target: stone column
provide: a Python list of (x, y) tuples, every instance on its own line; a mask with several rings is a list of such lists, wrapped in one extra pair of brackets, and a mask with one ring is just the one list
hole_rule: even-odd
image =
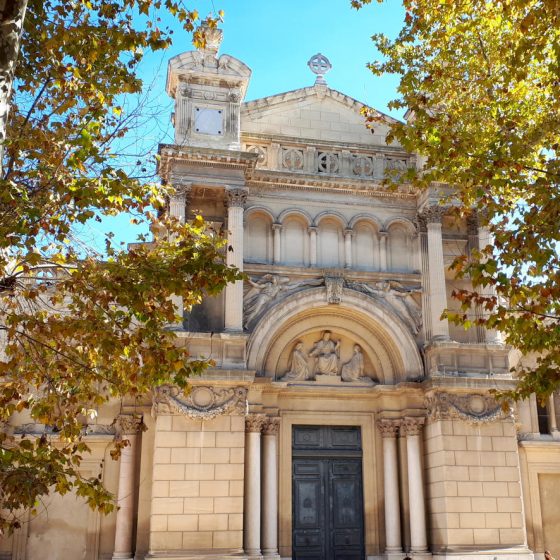
[(421, 431), (426, 419), (422, 417), (405, 417), (401, 424), (401, 430), (404, 430), (407, 442), (408, 476), (410, 513), (411, 553), (427, 553), (426, 511), (423, 478), (422, 461), (422, 452)]
[(430, 313), (433, 339), (445, 340), (449, 340), (449, 328), (447, 319), (440, 319), (441, 315), (447, 307), (447, 299), (445, 275), (445, 268), (443, 255), (442, 232), (442, 218), (445, 212), (444, 207), (432, 206), (424, 210), (422, 217), (426, 220), (427, 234), (428, 263), (429, 275), (429, 293)]
[(386, 552), (388, 554), (402, 552), (400, 510), (399, 487), (397, 443), (397, 436), (400, 420), (380, 419), (377, 424), (383, 439), (384, 488), (385, 512)]
[(170, 179), (171, 184), (175, 190), (174, 194), (169, 197), (169, 214), (184, 223), (186, 219), (186, 209), (189, 202), (189, 198), (192, 188), (192, 183), (184, 181), (179, 177), (172, 175)]
[(344, 233), (345, 237), (344, 239), (345, 245), (345, 268), (352, 268), (352, 243), (353, 229), (345, 229)]
[[(247, 189), (241, 188), (229, 188), (225, 190), (228, 213), (228, 246), (234, 250), (227, 250), (227, 264), (236, 267), (241, 271), (243, 270), (243, 211), (247, 196)], [(225, 305), (225, 331), (243, 331), (243, 282), (239, 280), (226, 286)]]
[(281, 261), (281, 240), (282, 224), (272, 223), (273, 235), (273, 264), (279, 264)]
[(244, 478), (245, 482), (244, 495), (244, 545), (245, 553), (251, 558), (260, 556), (261, 528), (261, 431), (266, 418), (263, 414), (251, 414), (246, 417), (245, 426), (246, 433), (245, 446), (245, 465)]
[[(493, 239), (488, 227), (478, 225), (478, 247), (481, 252), (487, 245), (493, 245)], [(499, 338), (498, 331), (494, 329), (485, 329), (485, 342), (490, 343), (500, 343)], [(494, 286), (487, 286), (482, 289), (485, 296), (494, 296), (495, 294)]]
[(133, 547), (133, 535), (136, 483), (135, 476), (136, 472), (135, 457), (137, 441), (137, 435), (142, 422), (141, 417), (130, 415), (119, 415), (117, 419), (117, 436), (128, 440), (129, 444), (121, 450), (117, 502), (118, 508), (116, 516), (116, 527), (113, 560), (120, 559), (132, 560), (134, 556)]
[(387, 257), (387, 244), (388, 232), (384, 231), (379, 231), (379, 250), (380, 260), (379, 267), (380, 271), (387, 271), (388, 266)]
[(317, 226), (311, 226), (308, 228), (309, 236), (309, 262), (311, 267), (315, 267), (317, 264)]
[[(183, 181), (178, 177), (171, 175), (170, 180), (175, 192), (169, 199), (169, 215), (178, 219), (181, 223), (185, 223), (186, 219), (186, 210), (189, 203), (189, 198), (192, 188), (192, 183)], [(183, 323), (184, 309), (182, 296), (172, 294), (171, 299), (175, 307), (178, 318), (177, 322), (171, 325), (172, 329), (181, 330), (183, 327)]]
[(279, 429), (280, 418), (276, 417), (272, 417), (267, 419), (263, 429), (262, 486), (262, 490), (263, 494), (262, 499), (262, 552), (264, 557), (271, 558), (279, 558), (278, 551), (278, 479), (277, 456), (277, 441)]
[(548, 408), (549, 421), (549, 425), (550, 433), (556, 436), (560, 435), (558, 432), (558, 428), (557, 424), (555, 407), (554, 394), (553, 392), (549, 397)]

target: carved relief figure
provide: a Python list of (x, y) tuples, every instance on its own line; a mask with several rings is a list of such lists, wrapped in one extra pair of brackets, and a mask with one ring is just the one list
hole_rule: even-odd
[(346, 363), (342, 365), (341, 376), (342, 381), (350, 382), (357, 381), (373, 384), (374, 382), (370, 377), (364, 374), (364, 361), (361, 346), (356, 343), (353, 348), (353, 357)]
[(338, 375), (338, 366), (340, 342), (331, 340), (331, 331), (324, 331), (321, 340), (317, 341), (308, 356), (315, 358), (314, 375)]
[(254, 288), (247, 293), (244, 312), (246, 324), (259, 314), (262, 309), (272, 300), (276, 298), (289, 281), (289, 277), (280, 277), (275, 275), (267, 274), (262, 277), (258, 282), (248, 279), (249, 284)]
[(303, 349), (303, 343), (300, 339), (296, 344), (291, 354), (290, 369), (280, 380), (283, 381), (292, 381), (297, 380), (299, 381), (311, 380), (315, 379), (310, 370), (307, 362), (308, 358)]
[(289, 277), (270, 274), (266, 274), (256, 281), (249, 278), (248, 282), (252, 287), (247, 293), (244, 298), (244, 322), (246, 326), (263, 311), (268, 304), (285, 293), (295, 291), (304, 287), (318, 286), (324, 283), (324, 278), (290, 281)]
[(396, 281), (383, 281), (375, 284), (375, 287), (365, 283), (348, 283), (348, 287), (382, 300), (395, 311), (400, 318), (408, 325), (412, 332), (416, 335), (422, 326), (422, 314), (420, 305), (414, 300), (413, 293), (421, 293), (421, 287), (407, 287)]

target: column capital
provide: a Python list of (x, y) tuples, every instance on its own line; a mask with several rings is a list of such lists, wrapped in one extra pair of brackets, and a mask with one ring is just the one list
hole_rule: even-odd
[(318, 229), (318, 227), (316, 226), (308, 226), (308, 228), (307, 228), (309, 233), (316, 233)]
[(142, 416), (123, 414), (119, 414), (115, 420), (117, 436), (128, 435), (134, 435), (141, 431), (143, 423)]
[(379, 232), (378, 230), (378, 237), (381, 239), (387, 239), (388, 235), (389, 235), (388, 231), (384, 230), (380, 230)]
[(272, 435), (276, 436), (279, 432), (280, 422), (280, 417), (267, 417), (263, 424), (263, 435)]
[(354, 234), (354, 230), (351, 228), (347, 228), (344, 230), (344, 234), (346, 235), (353, 236)]
[(246, 204), (248, 193), (248, 189), (240, 187), (229, 187), (225, 189), (226, 201), (226, 205), (229, 207), (239, 207), (243, 208)]
[(377, 422), (377, 426), (383, 438), (395, 438), (398, 434), (399, 428), (401, 424), (401, 419), (379, 419)]
[(416, 436), (421, 434), (422, 428), (426, 421), (425, 417), (405, 417), (401, 423), (401, 430), (403, 435), (410, 436)]
[(188, 196), (192, 189), (192, 182), (185, 180), (182, 176), (174, 174), (170, 174), (168, 179), (168, 183), (172, 186), (175, 191), (171, 196), (174, 197)]
[(427, 224), (441, 223), (444, 216), (447, 212), (447, 208), (443, 206), (437, 205), (431, 205), (425, 207), (419, 215), (421, 220), (425, 220)]
[(263, 414), (248, 414), (245, 418), (245, 433), (261, 433), (264, 424), (265, 424), (267, 417)]
[(279, 223), (273, 223), (272, 226), (272, 230), (275, 231), (282, 231), (283, 227), (283, 224)]

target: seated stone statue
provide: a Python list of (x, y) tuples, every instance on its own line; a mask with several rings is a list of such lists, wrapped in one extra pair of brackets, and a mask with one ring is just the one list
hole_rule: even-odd
[(370, 384), (374, 381), (369, 377), (364, 375), (364, 360), (361, 348), (358, 344), (355, 344), (353, 348), (353, 355), (350, 361), (346, 363), (342, 366), (341, 377), (342, 381), (350, 382), (357, 381), (364, 382)]
[(292, 351), (290, 363), (290, 369), (279, 381), (290, 381), (299, 380), (297, 381), (313, 380), (314, 378), (309, 369), (307, 361), (307, 356), (303, 350), (303, 342), (299, 340)]
[(308, 356), (316, 358), (314, 372), (315, 375), (330, 375), (334, 376), (338, 375), (338, 365), (340, 341), (336, 341), (331, 340), (331, 331), (324, 331), (321, 340), (317, 341)]

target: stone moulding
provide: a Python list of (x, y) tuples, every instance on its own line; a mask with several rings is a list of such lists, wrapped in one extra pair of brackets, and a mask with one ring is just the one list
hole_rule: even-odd
[(229, 387), (195, 386), (186, 396), (177, 386), (169, 385), (163, 385), (154, 389), (153, 408), (153, 414), (169, 414), (178, 413), (197, 420), (210, 420), (218, 416), (228, 414), (236, 414), (245, 415), (247, 407), (247, 388), (241, 387)]
[(428, 411), (428, 417), (431, 421), (452, 419), (457, 418), (469, 423), (477, 424), (493, 422), (511, 416), (511, 412), (504, 411), (499, 403), (491, 396), (482, 394), (475, 394), (459, 395), (443, 392), (437, 392), (426, 397), (425, 401), (425, 405)]

